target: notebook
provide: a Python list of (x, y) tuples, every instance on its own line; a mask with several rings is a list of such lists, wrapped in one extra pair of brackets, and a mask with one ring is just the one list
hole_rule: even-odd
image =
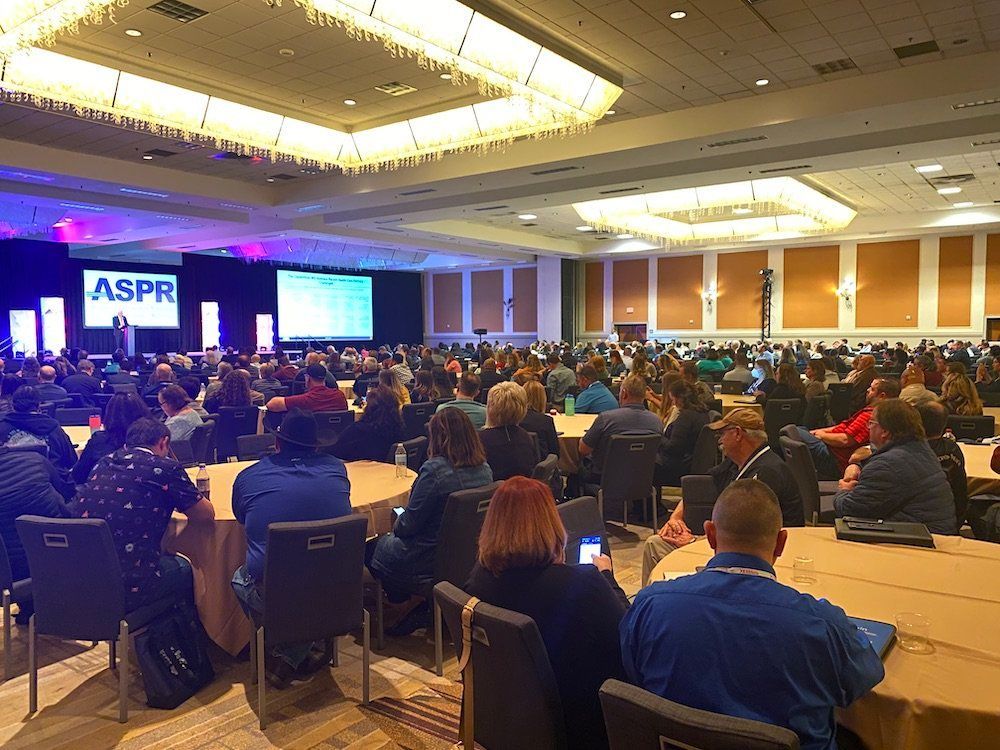
[(896, 627), (892, 624), (848, 616), (849, 620), (856, 625), (862, 637), (867, 637), (873, 648), (883, 661), (895, 640)]
[(920, 523), (890, 522), (874, 519), (866, 519), (849, 517), (835, 519), (836, 538), (842, 540), (869, 543), (885, 543), (934, 548), (934, 541), (926, 526)]

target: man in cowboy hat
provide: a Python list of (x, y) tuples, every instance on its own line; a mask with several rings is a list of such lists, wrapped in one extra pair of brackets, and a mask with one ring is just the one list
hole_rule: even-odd
[[(277, 451), (240, 472), (233, 485), (232, 504), (235, 517), (245, 528), (248, 544), (246, 563), (235, 572), (232, 583), (235, 592), (247, 614), (263, 612), (263, 595), (257, 584), (263, 582), (268, 525), (277, 522), (295, 522), (331, 519), (351, 514), (350, 484), (343, 460), (317, 450), (330, 442), (320, 437), (313, 413), (300, 409), (291, 409), (275, 433)], [(324, 644), (318, 644), (317, 654), (310, 653), (314, 644), (302, 643), (271, 650), (265, 658), (267, 677), (276, 687), (282, 688), (324, 666), (333, 654)]]

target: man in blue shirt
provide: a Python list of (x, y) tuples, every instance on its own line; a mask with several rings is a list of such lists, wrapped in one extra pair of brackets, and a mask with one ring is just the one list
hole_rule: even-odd
[(669, 581), (657, 582), (640, 591), (620, 626), (624, 669), (631, 683), (686, 706), (787, 727), (798, 734), (803, 750), (833, 750), (836, 746), (835, 707), (845, 707), (877, 685), (885, 676), (882, 663), (867, 639), (838, 608), (776, 582), (773, 564), (785, 546), (787, 532), (781, 528), (782, 516), (775, 494), (759, 480), (738, 480), (721, 494), (704, 529), (715, 554), (702, 572)]
[[(266, 457), (240, 472), (233, 485), (232, 502), (235, 519), (245, 526), (248, 544), (246, 564), (235, 571), (232, 583), (235, 592), (247, 614), (263, 612), (263, 597), (258, 585), (263, 583), (268, 525), (272, 523), (326, 520), (350, 514), (352, 510), (350, 499), (350, 483), (342, 459), (316, 451), (321, 444), (314, 414), (300, 409), (291, 409), (276, 432), (277, 454)], [(306, 643), (285, 646), (266, 655), (265, 663), (268, 680), (281, 689), (294, 681), (295, 677), (305, 677), (325, 665), (333, 655), (329, 644), (318, 644), (315, 658), (309, 653), (314, 644)]]
[(620, 407), (618, 401), (608, 388), (598, 380), (598, 376), (595, 368), (590, 364), (582, 366), (577, 375), (580, 391), (575, 400), (575, 412), (583, 414), (597, 414)]

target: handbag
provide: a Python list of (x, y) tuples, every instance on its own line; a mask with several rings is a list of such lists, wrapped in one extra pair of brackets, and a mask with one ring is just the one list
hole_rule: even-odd
[(140, 667), (148, 706), (152, 708), (174, 709), (214, 680), (215, 674), (207, 653), (204, 636), (196, 611), (190, 602), (179, 602), (153, 622), (135, 637), (136, 657)]

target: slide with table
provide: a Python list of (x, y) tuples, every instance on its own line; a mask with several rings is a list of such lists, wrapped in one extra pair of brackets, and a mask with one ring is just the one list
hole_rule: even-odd
[(325, 274), (286, 270), (277, 270), (278, 336), (281, 341), (342, 339), (368, 342), (374, 338), (372, 278), (367, 276)]

